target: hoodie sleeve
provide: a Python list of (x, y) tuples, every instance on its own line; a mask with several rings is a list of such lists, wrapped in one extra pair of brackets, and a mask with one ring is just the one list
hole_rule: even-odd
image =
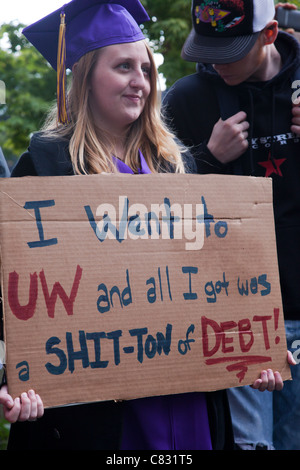
[(196, 163), (197, 169), (198, 174), (227, 174), (229, 170), (229, 165), (223, 164), (214, 157), (207, 147), (207, 141), (202, 142), (204, 143), (189, 149), (194, 157)]

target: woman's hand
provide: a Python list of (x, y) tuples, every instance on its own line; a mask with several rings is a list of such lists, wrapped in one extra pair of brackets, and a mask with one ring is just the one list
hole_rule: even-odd
[[(275, 390), (279, 391), (283, 389), (283, 381), (281, 375), (278, 371), (274, 372), (270, 369), (262, 371), (259, 379), (257, 379), (251, 387), (258, 390), (263, 392), (263, 391), (267, 390), (271, 392)], [(288, 351), (287, 355), (288, 363), (291, 365), (295, 365), (296, 363), (290, 351)]]
[(21, 397), (14, 399), (8, 394), (7, 386), (3, 385), (0, 390), (0, 404), (2, 404), (5, 418), (8, 422), (13, 423), (17, 421), (32, 421), (43, 416), (44, 412), (44, 408), (43, 403), (39, 395), (32, 390), (22, 393)]
[(276, 12), (278, 8), (284, 8), (288, 10), (297, 10), (297, 5), (290, 3), (286, 3), (280, 2), (275, 5), (275, 8)]
[[(279, 8), (283, 8), (287, 10), (296, 10), (298, 9), (297, 5), (290, 3), (283, 3), (281, 2), (275, 5), (275, 7), (276, 14), (275, 15), (275, 20), (277, 19), (276, 17), (277, 13), (277, 9)], [(285, 31), (291, 34), (294, 34), (295, 32), (296, 31), (292, 28), (287, 28)]]

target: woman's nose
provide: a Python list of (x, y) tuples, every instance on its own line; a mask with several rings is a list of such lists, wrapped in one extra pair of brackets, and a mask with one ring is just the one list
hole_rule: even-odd
[(130, 85), (134, 88), (144, 88), (145, 86), (146, 80), (144, 72), (142, 70), (138, 70), (134, 72), (131, 78)]

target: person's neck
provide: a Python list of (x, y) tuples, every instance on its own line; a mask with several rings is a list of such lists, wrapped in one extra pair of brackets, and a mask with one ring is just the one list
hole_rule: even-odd
[(121, 136), (119, 137), (121, 138), (115, 139), (112, 141), (113, 147), (113, 155), (119, 159), (122, 160), (126, 159), (125, 158), (125, 137)]
[(280, 71), (282, 67), (282, 59), (280, 54), (274, 44), (266, 47), (266, 53), (264, 61), (261, 68), (251, 81), (256, 81), (265, 82), (270, 80), (276, 76)]
[(111, 132), (102, 129), (99, 133), (99, 138), (103, 139), (107, 143), (106, 144), (111, 150), (112, 155), (121, 160), (125, 160), (125, 144), (128, 130), (127, 129), (123, 131), (115, 132)]

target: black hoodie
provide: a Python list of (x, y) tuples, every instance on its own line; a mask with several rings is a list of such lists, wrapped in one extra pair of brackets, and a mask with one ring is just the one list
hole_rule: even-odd
[[(275, 44), (282, 58), (282, 68), (279, 74), (268, 82), (245, 82), (237, 86), (227, 86), (211, 65), (197, 64), (197, 73), (181, 79), (173, 85), (164, 100), (164, 111), (167, 120), (180, 140), (190, 147), (197, 164), (198, 173), (204, 174), (211, 173), (236, 174), (271, 177), (273, 181), (274, 210), (277, 241), (279, 267), (284, 309), (286, 319), (300, 319), (300, 138), (291, 132), (292, 108), (292, 83), (298, 78), (296, 74), (300, 66), (300, 45), (291, 35), (280, 32)], [(225, 119), (241, 110), (245, 111), (250, 124), (249, 137), (249, 148), (236, 162), (224, 165), (214, 158), (207, 148), (206, 144), (210, 137), (214, 126), (221, 116)], [(221, 113), (220, 90), (223, 96), (228, 93), (226, 110), (227, 116)]]

